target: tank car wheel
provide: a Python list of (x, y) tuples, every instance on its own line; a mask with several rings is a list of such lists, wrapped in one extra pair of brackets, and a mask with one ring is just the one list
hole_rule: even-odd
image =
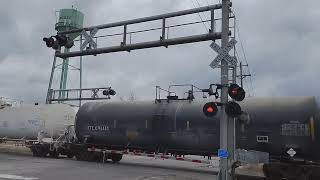
[(123, 155), (121, 154), (111, 154), (111, 159), (113, 163), (115, 163), (119, 162), (122, 158)]
[(84, 151), (85, 152), (80, 152), (76, 155), (76, 159), (82, 161), (94, 161), (94, 155), (92, 153)]
[(33, 148), (32, 151), (33, 156), (38, 157), (45, 157), (47, 154), (46, 150), (42, 148)]
[(71, 153), (68, 153), (67, 156), (69, 158), (73, 158), (75, 156)]
[(35, 157), (39, 157), (40, 156), (38, 152), (36, 150), (32, 149), (32, 155)]
[(38, 152), (39, 153), (39, 157), (46, 157), (46, 156), (48, 153), (43, 149)]
[(76, 160), (81, 161), (83, 160), (82, 157), (81, 153), (78, 153), (75, 155), (76, 159)]
[(84, 155), (85, 153), (85, 160), (90, 162), (94, 161), (95, 157), (93, 153), (89, 152), (85, 152)]
[(56, 152), (58, 151), (52, 151), (50, 152), (49, 153), (50, 157), (54, 158), (58, 158), (59, 154), (59, 153)]

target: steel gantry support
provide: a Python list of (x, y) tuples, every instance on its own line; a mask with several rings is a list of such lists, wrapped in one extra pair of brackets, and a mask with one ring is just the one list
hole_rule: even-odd
[[(66, 34), (77, 33), (82, 32), (83, 33), (87, 31), (93, 32), (93, 31), (97, 32), (98, 30), (111, 28), (118, 27), (123, 27), (123, 33), (122, 31), (123, 38), (122, 42), (115, 46), (103, 47), (80, 50), (81, 51), (66, 52), (56, 51), (55, 56), (62, 58), (75, 57), (79, 56), (94, 55), (106, 53), (110, 53), (124, 51), (129, 51), (139, 49), (151, 48), (158, 47), (169, 47), (167, 46), (182, 44), (221, 39), (221, 32), (214, 32), (214, 23), (211, 24), (211, 29), (208, 33), (202, 34), (179, 37), (171, 38), (166, 37), (166, 28), (170, 27), (165, 25), (168, 19), (175, 17), (187, 15), (194, 14), (207, 11), (211, 12), (211, 21), (214, 21), (214, 10), (222, 8), (222, 4), (217, 4), (203, 7), (180, 11), (176, 12), (153, 16), (141, 18), (118, 22), (113, 23), (94, 26), (78, 29), (68, 31), (58, 32), (60, 34)], [(156, 21), (158, 20), (162, 21), (162, 25), (160, 29), (162, 29), (160, 39), (155, 41), (150, 41), (135, 43), (127, 43), (127, 35), (131, 33), (127, 30), (129, 25), (137, 24), (147, 22)], [(232, 3), (228, 3), (228, 7), (230, 7)], [(94, 38), (93, 36), (90, 38)]]
[(62, 58), (81, 56), (92, 55), (102, 54), (109, 53), (124, 51), (129, 51), (133, 50), (150, 48), (159, 47), (163, 46), (166, 47), (170, 45), (174, 45), (190, 43), (212, 40), (220, 39), (221, 37), (221, 33), (211, 33), (207, 34), (197, 35), (178, 38), (167, 39), (163, 40), (153, 41), (146, 42), (133, 44), (128, 44), (126, 45), (122, 42), (120, 46), (116, 46), (101, 48), (93, 49), (89, 49), (82, 51), (68, 52), (66, 53), (56, 52), (56, 56)]

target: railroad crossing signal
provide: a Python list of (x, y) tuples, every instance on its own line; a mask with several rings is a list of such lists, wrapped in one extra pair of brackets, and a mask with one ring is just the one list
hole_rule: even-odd
[(238, 103), (231, 101), (229, 101), (226, 105), (225, 110), (226, 114), (231, 117), (234, 118), (239, 116), (243, 113), (242, 112), (240, 105)]
[[(228, 88), (228, 93), (231, 98), (237, 101), (241, 101), (244, 100), (245, 96), (245, 92), (243, 88), (236, 84), (231, 84)], [(226, 106), (225, 111), (227, 115), (234, 118), (239, 116), (242, 114), (242, 110), (239, 104), (235, 102), (231, 101), (226, 104)]]
[(216, 115), (218, 111), (217, 104), (214, 102), (210, 102), (206, 103), (203, 107), (203, 110), (204, 114), (208, 117), (212, 117)]
[(214, 69), (218, 67), (220, 62), (224, 59), (230, 64), (233, 66), (236, 66), (237, 62), (236, 58), (229, 55), (229, 51), (234, 47), (237, 42), (233, 37), (229, 42), (226, 47), (222, 48), (217, 44), (214, 42), (211, 43), (210, 47), (219, 54), (218, 55), (212, 62), (211, 62), (209, 66)]
[(97, 48), (97, 44), (96, 43), (93, 39), (95, 35), (98, 31), (98, 29), (96, 28), (91, 31), (90, 32), (90, 36), (84, 29), (82, 32), (83, 37), (84, 35), (85, 40), (81, 45), (81, 47), (80, 47), (82, 51), (88, 44), (93, 48), (95, 49)]
[(244, 100), (245, 96), (245, 92), (243, 88), (236, 84), (231, 84), (228, 89), (228, 93), (231, 98), (237, 101), (241, 101)]
[(46, 38), (48, 37), (44, 37), (43, 40), (46, 44), (47, 47), (52, 48), (56, 50), (63, 46), (67, 48), (70, 48), (75, 45), (74, 44), (73, 40), (64, 35), (62, 35), (58, 34), (58, 35), (53, 36)]

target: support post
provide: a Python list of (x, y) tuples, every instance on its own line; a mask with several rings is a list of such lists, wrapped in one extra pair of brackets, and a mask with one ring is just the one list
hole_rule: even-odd
[(166, 31), (165, 32), (166, 26), (166, 20), (164, 17), (162, 20), (162, 33), (161, 40), (164, 40), (165, 39), (165, 35)]
[(215, 31), (215, 20), (214, 17), (215, 19), (214, 14), (214, 10), (211, 10), (211, 26), (210, 33), (214, 33)]
[(121, 46), (125, 46), (126, 44), (127, 30), (127, 25), (124, 25), (123, 39), (123, 43), (122, 41)]
[(240, 75), (236, 77), (239, 77), (240, 79), (242, 89), (243, 87), (243, 79), (247, 77), (250, 77), (252, 75), (250, 74), (243, 74), (243, 66), (248, 66), (248, 64), (243, 65), (241, 61), (240, 63), (240, 67), (239, 65), (240, 73)]
[(57, 58), (54, 54), (54, 57), (52, 67), (50, 78), (48, 87), (46, 100), (46, 104), (49, 104), (50, 103), (51, 91), (52, 84), (54, 73), (56, 66), (55, 68), (56, 64), (56, 58)]
[(242, 62), (240, 62), (240, 76), (241, 86), (243, 89), (243, 75)]
[[(79, 107), (81, 107), (82, 103), (81, 99), (82, 97), (82, 56), (80, 56), (79, 65), (79, 69), (80, 73), (79, 71), (80, 80), (79, 89), (80, 87), (79, 96), (79, 100), (80, 98), (79, 103)], [(81, 33), (80, 38), (80, 45), (82, 45), (82, 41), (83, 41), (82, 39), (83, 37)], [(80, 51), (82, 51), (81, 46), (80, 47)]]
[[(228, 167), (229, 169), (228, 162), (231, 153), (229, 150), (228, 145), (228, 137), (230, 134), (228, 126), (229, 122), (230, 122), (228, 117), (226, 113), (225, 112), (225, 105), (228, 101), (228, 87), (227, 87), (229, 79), (228, 78), (229, 73), (228, 72), (228, 63), (224, 58), (221, 62), (221, 83), (223, 86), (221, 90), (221, 102), (224, 106), (221, 106), (220, 129), (220, 149), (227, 150), (229, 153), (229, 158), (221, 158), (220, 163), (220, 171), (219, 176), (220, 180), (229, 180)], [(229, 5), (230, 1), (228, 0), (222, 0), (222, 18), (221, 33), (222, 31), (221, 38), (221, 47), (223, 48), (227, 47), (227, 45), (229, 41)]]
[[(66, 89), (67, 78), (68, 74), (69, 62), (69, 58), (67, 57), (65, 58), (63, 58), (62, 69), (61, 73), (60, 86), (60, 90)], [(65, 97), (65, 93), (66, 92), (62, 91), (60, 92), (59, 93), (59, 98), (63, 98)], [(64, 49), (64, 53), (68, 53), (70, 49), (66, 48)]]

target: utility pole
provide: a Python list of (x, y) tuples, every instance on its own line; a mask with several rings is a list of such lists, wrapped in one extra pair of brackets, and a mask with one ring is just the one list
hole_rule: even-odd
[(249, 77), (252, 75), (250, 74), (243, 74), (243, 68), (244, 66), (248, 67), (248, 64), (243, 65), (241, 61), (240, 63), (240, 67), (239, 65), (240, 73), (240, 75), (236, 77), (239, 77), (241, 82), (241, 86), (243, 89), (243, 80), (245, 77)]
[[(223, 87), (222, 86), (221, 93), (221, 103), (224, 105), (221, 107), (220, 128), (220, 149), (227, 150), (231, 155), (231, 152), (229, 152), (228, 144), (228, 137), (230, 134), (228, 126), (229, 122), (230, 122), (228, 117), (226, 113), (225, 112), (225, 105), (228, 101), (228, 86), (227, 86), (229, 82), (228, 75), (229, 75), (228, 68), (228, 63), (229, 62), (224, 59), (222, 59), (221, 64), (221, 83)], [(222, 0), (222, 22), (221, 29), (222, 27), (221, 34), (221, 48), (226, 48), (229, 42), (229, 8), (230, 0)], [(227, 158), (221, 158), (220, 161), (220, 171), (219, 176), (220, 180), (226, 180), (230, 179), (228, 173), (228, 169), (229, 167)]]

